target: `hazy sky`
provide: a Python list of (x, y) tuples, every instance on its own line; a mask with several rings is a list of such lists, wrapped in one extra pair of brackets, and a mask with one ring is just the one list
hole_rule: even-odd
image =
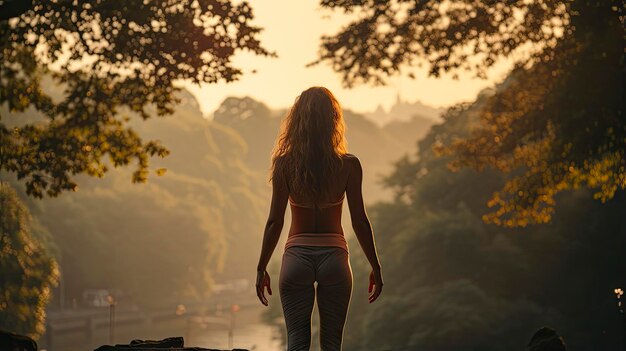
[[(330, 89), (337, 97), (343, 106), (358, 112), (371, 111), (380, 104), (387, 110), (393, 103), (399, 90), (403, 99), (412, 102), (418, 100), (435, 107), (448, 106), (457, 102), (473, 100), (480, 90), (500, 80), (509, 69), (511, 63), (503, 61), (490, 71), (488, 80), (474, 79), (467, 75), (461, 75), (458, 81), (447, 76), (439, 79), (426, 77), (425, 70), (413, 80), (406, 77), (391, 77), (387, 87), (375, 87), (371, 85), (359, 85), (352, 89), (344, 89), (341, 85), (340, 75), (336, 73), (325, 63), (307, 69), (304, 65), (316, 59), (321, 35), (335, 33), (351, 18), (341, 13), (319, 9), (318, 0), (255, 0), (249, 2), (253, 8), (255, 17), (254, 24), (266, 28), (259, 37), (266, 48), (277, 52), (278, 58), (266, 58), (244, 53), (238, 54), (233, 61), (245, 72), (239, 81), (232, 83), (206, 84), (200, 85), (185, 84), (197, 97), (205, 114), (211, 114), (227, 96), (250, 96), (264, 102), (272, 108), (289, 107), (299, 93), (312, 85), (321, 85)], [(257, 73), (251, 73), (255, 68)]]

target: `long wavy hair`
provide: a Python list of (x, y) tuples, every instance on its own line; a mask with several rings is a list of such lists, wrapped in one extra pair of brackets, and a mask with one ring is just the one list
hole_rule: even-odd
[(345, 139), (345, 126), (341, 106), (335, 97), (327, 88), (316, 86), (304, 91), (300, 94), (282, 122), (279, 135), (272, 154), (272, 164), (270, 180), (274, 178), (283, 179), (287, 182), (290, 192), (302, 196), (305, 200), (317, 203), (320, 198), (329, 198), (331, 181), (339, 172), (343, 164), (343, 157), (347, 152), (347, 143)]

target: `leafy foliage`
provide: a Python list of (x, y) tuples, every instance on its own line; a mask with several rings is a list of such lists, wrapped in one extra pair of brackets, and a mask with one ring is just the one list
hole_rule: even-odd
[(478, 169), (492, 167), (514, 174), (487, 202), (494, 210), (484, 216), (484, 221), (510, 227), (549, 222), (553, 217), (557, 193), (582, 187), (594, 189), (594, 198), (607, 202), (620, 189), (626, 189), (626, 126), (623, 105), (624, 58), (623, 47), (623, 2), (579, 0), (569, 2), (523, 1), (426, 1), (420, 2), (322, 1), (323, 6), (359, 12), (362, 16), (334, 37), (324, 37), (322, 54), (317, 62), (332, 61), (334, 69), (342, 73), (346, 84), (372, 81), (384, 84), (383, 76), (399, 72), (401, 64), (411, 65), (416, 60), (426, 61), (430, 66), (429, 75), (439, 76), (443, 72), (456, 72), (460, 69), (473, 70), (479, 77), (500, 58), (514, 55), (515, 67), (510, 76), (482, 106), (476, 124), (466, 136), (434, 145), (441, 154), (456, 155), (450, 160), (452, 169), (468, 166)]
[(515, 176), (493, 195), (488, 204), (496, 209), (484, 217), (486, 221), (506, 226), (524, 226), (531, 223), (545, 223), (551, 220), (556, 202), (555, 195), (562, 191), (584, 187), (594, 189), (594, 197), (605, 202), (613, 197), (618, 189), (626, 189), (626, 122), (623, 109), (624, 62), (621, 25), (616, 12), (604, 6), (583, 9), (588, 16), (594, 15), (592, 24), (590, 18), (573, 17), (572, 22), (578, 29), (556, 46), (552, 59), (533, 68), (516, 70), (486, 103), (481, 113), (482, 125), (467, 138), (453, 141), (442, 146), (441, 151), (458, 156), (452, 162), (452, 167), (469, 166), (480, 168), (490, 165), (506, 172), (515, 172)]
[(340, 9), (347, 13), (357, 13), (359, 17), (333, 36), (323, 36), (320, 57), (309, 65), (329, 61), (334, 69), (343, 75), (344, 84), (351, 86), (357, 83), (371, 82), (384, 85), (386, 76), (400, 72), (402, 64), (411, 66), (425, 62), (429, 64), (429, 74), (435, 76), (451, 71), (462, 69), (474, 71), (479, 77), (484, 77), (486, 69), (494, 65), (501, 57), (515, 54), (517, 50), (528, 50), (526, 54), (536, 60), (543, 60), (543, 48), (556, 43), (569, 19), (566, 5), (561, 2), (541, 1), (438, 1), (434, 0), (420, 1), (395, 0), (391, 1), (359, 0), (321, 0), (321, 6), (332, 9)]
[[(263, 234), (256, 229), (262, 225), (267, 183), (263, 176), (256, 174), (246, 167), (244, 157), (246, 142), (231, 129), (204, 118), (193, 95), (185, 90), (175, 95), (180, 101), (171, 117), (129, 121), (129, 126), (146, 138), (163, 140), (171, 151), (172, 157), (154, 160), (152, 167), (168, 170), (166, 175), (137, 186), (128, 182), (132, 169), (112, 169), (103, 179), (94, 179), (84, 175), (77, 175), (82, 191), (41, 200), (29, 198), (28, 204), (33, 214), (52, 235), (60, 250), (59, 261), (62, 271), (65, 302), (83, 302), (83, 291), (87, 289), (113, 289), (128, 297), (119, 304), (134, 303), (140, 305), (160, 306), (204, 299), (212, 293), (213, 282), (247, 277), (256, 258), (257, 247), (249, 241)], [(8, 173), (0, 173), (0, 179), (8, 179), (21, 191), (24, 185)], [(30, 111), (24, 115), (6, 117), (7, 123), (26, 117), (32, 119)]]
[(38, 240), (30, 213), (21, 201), (14, 190), (5, 182), (0, 182), (0, 225), (1, 229), (0, 244), (0, 290), (0, 329), (36, 337), (40, 336), (44, 332), (45, 310), (46, 306), (51, 296), (51, 288), (56, 285), (59, 274), (56, 262), (49, 252)]
[[(439, 350), (511, 350), (523, 348), (535, 330), (544, 325), (553, 326), (564, 338), (571, 349), (618, 348), (621, 343), (621, 318), (617, 311), (613, 289), (624, 285), (626, 274), (626, 224), (623, 212), (626, 201), (625, 192), (617, 192), (614, 198), (604, 204), (592, 201), (590, 191), (585, 189), (559, 194), (558, 199), (564, 203), (549, 225), (522, 228), (505, 228), (483, 222), (484, 204), (494, 191), (503, 186), (512, 176), (490, 168), (479, 171), (467, 167), (453, 173), (448, 167), (451, 157), (442, 157), (433, 152), (433, 145), (468, 136), (479, 119), (482, 107), (494, 92), (486, 90), (474, 104), (456, 107), (447, 113), (444, 123), (433, 126), (428, 135), (420, 141), (417, 155), (399, 160), (385, 182), (395, 193), (395, 200), (368, 208), (375, 234), (387, 289), (376, 303), (368, 305), (366, 284), (370, 266), (360, 250), (352, 250), (351, 256), (355, 285), (345, 333), (346, 349)], [(357, 240), (350, 240), (350, 247), (358, 248)]]
[[(7, 104), (11, 112), (22, 112), (31, 107), (45, 116), (44, 121), (12, 128), (0, 123), (0, 168), (27, 180), (28, 194), (38, 197), (58, 195), (62, 191), (77, 188), (73, 176), (81, 173), (101, 177), (107, 170), (107, 158), (114, 167), (137, 162), (137, 167), (132, 180), (137, 182), (146, 180), (149, 156), (165, 156), (169, 152), (157, 141), (145, 141), (127, 125), (122, 113), (139, 114), (144, 120), (154, 114), (161, 115), (170, 114), (176, 102), (174, 81), (178, 79), (187, 79), (197, 83), (229, 82), (237, 79), (243, 72), (230, 63), (233, 56), (238, 50), (248, 50), (259, 55), (275, 55), (262, 47), (256, 37), (261, 29), (250, 24), (254, 14), (247, 2), (232, 3), (225, 0), (178, 1), (123, 1), (98, 0), (86, 2), (36, 1), (17, 17), (0, 21), (0, 104)], [(52, 78), (61, 91), (47, 92), (41, 84), (44, 75)], [(13, 1), (2, 6), (18, 6)]]

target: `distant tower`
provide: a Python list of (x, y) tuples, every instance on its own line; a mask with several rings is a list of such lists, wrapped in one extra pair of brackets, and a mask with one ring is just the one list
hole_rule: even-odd
[(396, 101), (396, 105), (400, 105), (402, 103), (401, 94), (401, 79), (400, 75), (398, 75), (397, 90)]

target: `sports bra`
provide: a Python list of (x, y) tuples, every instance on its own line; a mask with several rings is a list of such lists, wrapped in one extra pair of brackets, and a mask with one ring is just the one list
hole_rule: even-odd
[[(307, 246), (331, 246), (343, 248), (347, 252), (349, 252), (348, 246), (343, 233), (296, 233), (289, 235), (285, 246), (285, 250), (293, 246), (298, 246), (302, 245)], [(289, 195), (289, 201), (293, 206), (307, 208), (317, 208), (322, 209), (329, 208), (334, 206), (341, 205), (345, 197), (345, 191), (339, 200), (334, 202), (327, 202), (319, 204), (316, 207), (314, 203), (296, 203)]]
[(310, 208), (327, 208), (335, 206), (342, 204), (345, 197), (345, 192), (344, 192), (339, 200), (334, 202), (327, 202), (321, 203), (316, 206), (315, 207), (315, 203), (310, 202), (306, 203), (298, 203), (293, 200), (291, 196), (289, 196), (289, 200), (290, 204), (297, 207)]

